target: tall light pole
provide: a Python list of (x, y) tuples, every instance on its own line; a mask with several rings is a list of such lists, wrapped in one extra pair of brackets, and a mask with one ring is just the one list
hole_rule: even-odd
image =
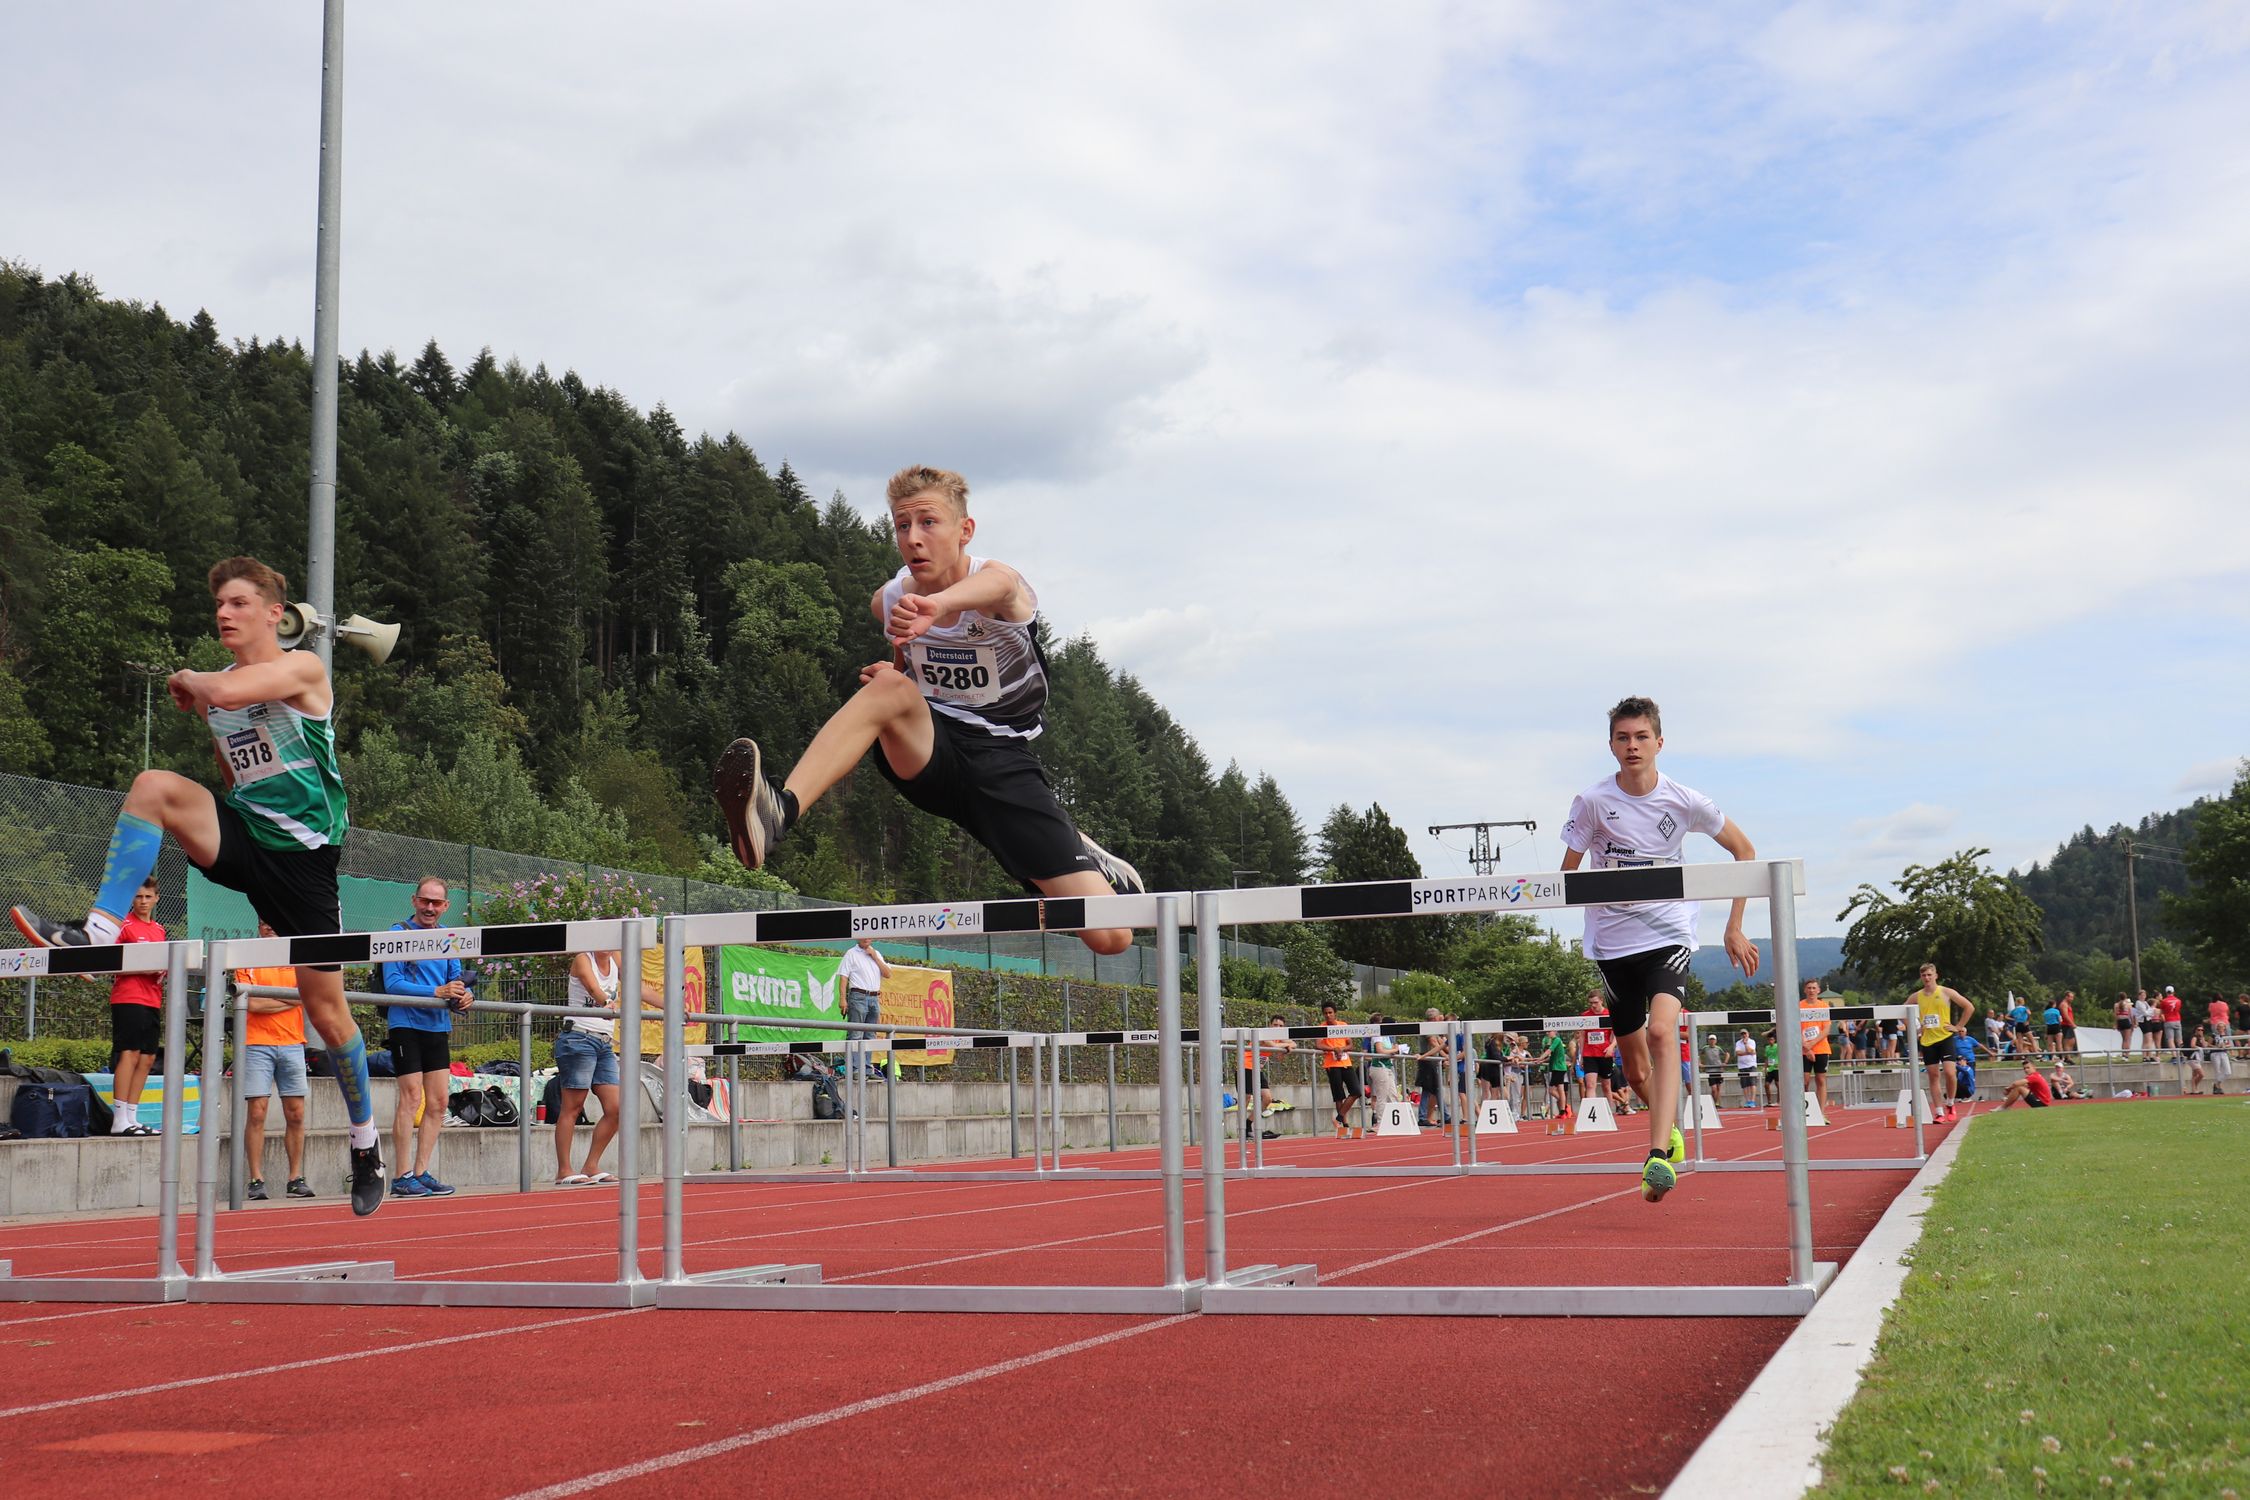
[(2137, 996), (2143, 989), (2141, 974), (2141, 954), (2137, 915), (2136, 847), (2134, 841), (2128, 837), (2125, 842), (2126, 869), (2133, 984)]
[[(335, 503), (337, 460), (338, 352), (338, 304), (340, 271), (342, 122), (343, 0), (325, 0), (316, 248), (316, 289), (310, 434), (310, 483), (306, 581), (309, 602), (324, 622), (334, 619)], [(312, 644), (325, 666), (332, 667), (334, 630), (320, 630)]]

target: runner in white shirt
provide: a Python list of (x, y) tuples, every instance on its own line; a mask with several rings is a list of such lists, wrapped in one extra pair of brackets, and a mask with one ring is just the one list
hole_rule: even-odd
[[(1586, 908), (1584, 953), (1598, 963), (1609, 995), (1609, 1012), (1627, 1079), (1649, 1106), (1650, 1147), (1643, 1173), (1643, 1198), (1657, 1202), (1677, 1183), (1674, 1164), (1684, 1159), (1684, 1140), (1676, 1125), (1679, 1078), (1673, 1066), (1682, 993), (1696, 942), (1697, 903), (1683, 901)], [(1710, 799), (1663, 776), (1655, 765), (1663, 744), (1659, 706), (1646, 697), (1626, 697), (1609, 712), (1609, 747), (1620, 768), (1575, 799), (1563, 832), (1565, 870), (1677, 865), (1688, 833), (1704, 833), (1740, 862), (1756, 858), (1750, 839)], [(1723, 936), (1729, 960), (1751, 978), (1759, 971), (1760, 954), (1742, 932), (1745, 901), (1734, 900)], [(1665, 1065), (1651, 1067), (1651, 1050)]]

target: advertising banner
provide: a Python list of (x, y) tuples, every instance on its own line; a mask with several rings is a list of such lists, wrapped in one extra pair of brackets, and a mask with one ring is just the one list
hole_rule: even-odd
[[(918, 1035), (912, 1026), (954, 1026), (954, 1001), (950, 971), (893, 965), (880, 990), (880, 1016), (885, 1023), (899, 1025), (901, 1038)], [(904, 1067), (943, 1065), (953, 1060), (953, 1050), (901, 1051), (896, 1059)]]
[[(685, 952), (683, 993), (685, 1010), (689, 1013), (709, 1009), (706, 962), (709, 949), (689, 948)], [(643, 948), (642, 967), (642, 1007), (645, 1012), (663, 1009), (663, 950), (660, 944), (651, 944)], [(642, 1024), (642, 1054), (645, 1059), (660, 1059), (662, 1055), (662, 1022), (645, 1020)], [(705, 1023), (689, 1022), (684, 1026), (683, 1041), (688, 1044), (701, 1044), (707, 1040)]]
[(735, 1041), (834, 1041), (842, 1039), (841, 1031), (808, 1029), (792, 1023), (807, 1020), (843, 1021), (839, 975), (841, 955), (802, 955), (746, 946), (727, 946), (719, 949), (717, 1005), (713, 1009), (761, 1023), (736, 1027)]

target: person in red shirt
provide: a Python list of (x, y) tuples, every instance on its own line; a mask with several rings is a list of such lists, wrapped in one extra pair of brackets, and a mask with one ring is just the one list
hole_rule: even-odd
[(2021, 1101), (2031, 1108), (2047, 1108), (2053, 1101), (2053, 1090), (2051, 1085), (2035, 1066), (2027, 1064), (2023, 1077), (2008, 1087), (2002, 1103), (2002, 1109)]
[(2163, 1047), (2168, 1050), (2178, 1050), (2182, 1045), (2182, 1009), (2181, 1002), (2173, 986), (2166, 986), (2158, 1005), (2162, 1021)]
[(2075, 1056), (2077, 1052), (2076, 1028), (2074, 1007), (2075, 991), (2067, 991), (2058, 1004), (2062, 1018), (2063, 1029), (2061, 1045), (2064, 1056)]
[[(1597, 1025), (1579, 1034), (1579, 1065), (1585, 1078), (1584, 1091), (1590, 1094), (1596, 1086), (1594, 1081), (1598, 1079), (1602, 1097), (1610, 1103), (1613, 1114), (1620, 1114), (1617, 1082), (1616, 1041), (1614, 1032), (1603, 1025)], [(1586, 1015), (1606, 1018), (1606, 1005), (1599, 990), (1590, 993), (1583, 1010)]]
[[(139, 1099), (160, 1046), (162, 994), (160, 976), (154, 973), (119, 974), (113, 983), (110, 1005), (112, 1038), (113, 1109), (112, 1135), (147, 1136), (159, 1133), (139, 1121)], [(119, 924), (118, 943), (161, 942), (169, 940), (165, 928), (152, 919), (160, 892), (153, 876), (143, 881), (131, 903), (129, 915)]]

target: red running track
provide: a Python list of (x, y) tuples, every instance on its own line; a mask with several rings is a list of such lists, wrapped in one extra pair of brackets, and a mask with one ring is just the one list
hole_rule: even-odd
[[(1251, 1485), (1325, 1496), (1401, 1479), (1420, 1494), (1643, 1494), (1667, 1482), (1792, 1328), (1788, 1319), (1570, 1320), (1146, 1317), (0, 1304), (7, 1381), (0, 1417), (12, 1491), (76, 1494), (186, 1478), (259, 1493), (308, 1485), (338, 1499), (437, 1484), (447, 1495), (736, 1493), (815, 1481), (843, 1492), (978, 1496), (1070, 1486), (1097, 1494), (1186, 1494)], [(1229, 1260), (1316, 1263), (1325, 1284), (1777, 1282), (1786, 1270), (1780, 1173), (1689, 1174), (1662, 1205), (1642, 1204), (1631, 1176), (1236, 1181), (1228, 1185)], [(1161, 1278), (1160, 1186), (1155, 1182), (690, 1184), (688, 1269), (817, 1259), (828, 1282), (1153, 1283)], [(598, 1189), (395, 1202), (361, 1222), (332, 1200), (264, 1205), (220, 1216), (216, 1253), (227, 1269), (350, 1257), (394, 1259), (403, 1278), (604, 1280), (614, 1271), (616, 1200)], [(22, 1274), (134, 1275), (152, 1268), (153, 1219), (143, 1215), (0, 1227), (0, 1250)], [(1906, 1170), (1814, 1174), (1816, 1253), (1845, 1261), (1908, 1178)], [(1445, 1137), (1268, 1143), (1269, 1165), (1450, 1162)], [(1485, 1138), (1488, 1161), (1633, 1161), (1640, 1137)], [(1815, 1156), (1907, 1156), (1912, 1137), (1861, 1111), (1815, 1133)], [(1773, 1158), (1779, 1147), (1755, 1116), (1730, 1114), (1714, 1155)], [(657, 1271), (658, 1188), (643, 1188), (644, 1270)], [(1200, 1268), (1199, 1192), (1190, 1182), (1190, 1267)], [(1084, 1164), (1153, 1165), (1153, 1152), (1073, 1157)]]

